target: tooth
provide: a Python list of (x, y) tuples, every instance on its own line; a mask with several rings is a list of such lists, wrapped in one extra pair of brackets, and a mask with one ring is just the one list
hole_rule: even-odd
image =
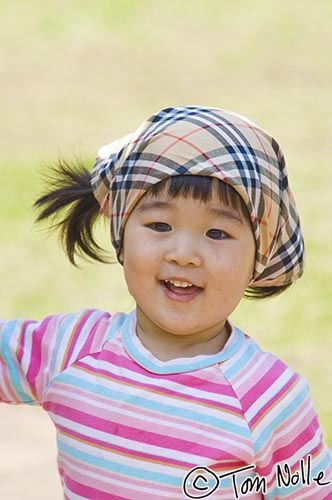
[(192, 285), (192, 284), (185, 282), (170, 280), (165, 280), (166, 283), (170, 283), (177, 287), (183, 287), (181, 288), (191, 287)]

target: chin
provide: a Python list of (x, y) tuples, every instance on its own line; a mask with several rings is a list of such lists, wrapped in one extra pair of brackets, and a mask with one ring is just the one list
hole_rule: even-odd
[(199, 325), (188, 324), (186, 323), (182, 320), (178, 320), (178, 321), (162, 323), (158, 325), (162, 330), (170, 334), (179, 336), (192, 335), (198, 332), (202, 329)]

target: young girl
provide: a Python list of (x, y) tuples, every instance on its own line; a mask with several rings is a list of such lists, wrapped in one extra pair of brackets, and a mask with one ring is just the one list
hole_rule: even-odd
[(289, 187), (283, 155), (275, 139), (244, 117), (218, 109), (201, 107), (177, 107), (162, 110), (143, 123), (134, 133), (101, 149), (91, 175), (88, 170), (59, 166), (58, 179), (38, 202), (40, 220), (60, 216), (58, 224), (71, 263), (79, 253), (102, 262), (106, 257), (93, 237), (93, 227), (100, 212), (110, 218), (112, 244), (124, 271), (129, 290), (135, 300), (137, 308), (129, 314), (118, 313), (111, 317), (107, 312), (93, 310), (50, 316), (39, 322), (22, 320), (0, 323), (0, 398), (3, 402), (39, 404), (49, 413), (57, 431), (58, 467), (66, 499), (123, 500), (151, 500), (197, 498), (230, 499), (332, 499), (332, 465), (310, 397), (306, 381), (270, 353), (263, 352), (253, 340), (226, 320), (244, 296), (259, 298), (275, 295), (289, 287), (303, 272), (304, 247), (297, 210)]

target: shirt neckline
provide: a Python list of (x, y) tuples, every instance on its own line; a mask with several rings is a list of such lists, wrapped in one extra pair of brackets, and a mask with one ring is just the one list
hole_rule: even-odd
[(126, 350), (130, 357), (139, 365), (152, 373), (161, 374), (172, 374), (189, 372), (202, 369), (225, 361), (234, 355), (241, 347), (245, 340), (244, 334), (240, 330), (229, 323), (230, 333), (228, 340), (220, 352), (212, 355), (200, 355), (192, 357), (187, 357), (177, 358), (166, 361), (162, 361), (155, 357), (141, 342), (136, 333), (136, 312), (135, 310), (128, 314), (123, 325), (123, 342)]

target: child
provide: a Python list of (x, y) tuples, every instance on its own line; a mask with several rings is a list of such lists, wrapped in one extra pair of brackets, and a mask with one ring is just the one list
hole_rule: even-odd
[(62, 165), (58, 170), (58, 180), (38, 202), (40, 220), (61, 216), (58, 224), (69, 259), (74, 263), (78, 253), (103, 262), (105, 255), (94, 239), (92, 228), (100, 211), (110, 218), (112, 242), (137, 308), (129, 314), (87, 310), (73, 314), (53, 315), (39, 322), (23, 320), (1, 323), (0, 398), (3, 402), (39, 404), (48, 412), (57, 430), (58, 466), (66, 499), (150, 500), (195, 498), (232, 499), (332, 499), (332, 465), (308, 391), (307, 382), (271, 354), (263, 352), (253, 340), (226, 320), (244, 296), (259, 298), (275, 295), (289, 287), (303, 272), (304, 247), (297, 210), (289, 187), (283, 155), (275, 139), (244, 117), (222, 110), (202, 107), (178, 107), (162, 110), (143, 123), (134, 133), (101, 149), (92, 173)]

